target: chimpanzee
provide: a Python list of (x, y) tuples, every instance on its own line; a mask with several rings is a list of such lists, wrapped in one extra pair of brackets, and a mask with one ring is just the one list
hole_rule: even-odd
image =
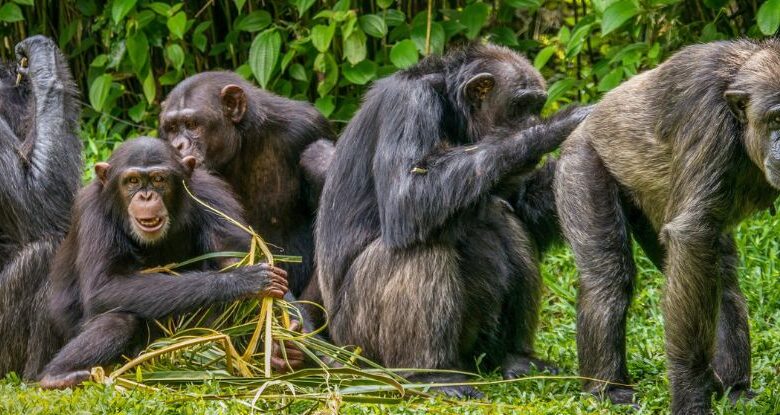
[(573, 249), (580, 274), (577, 326), (577, 341), (581, 376), (612, 382), (585, 381), (585, 389), (620, 403), (631, 403), (634, 398), (626, 365), (625, 324), (636, 272), (632, 254), (632, 234), (658, 268), (666, 274), (664, 313), (668, 369), (674, 414), (710, 414), (712, 393), (728, 387), (731, 399), (750, 394), (750, 343), (746, 304), (738, 283), (736, 246), (731, 231), (741, 220), (757, 210), (771, 208), (780, 188), (780, 39), (760, 41), (729, 41), (691, 46), (681, 50), (657, 68), (640, 74), (607, 94), (584, 123), (566, 140), (556, 174), (556, 199), (564, 232)]
[[(337, 143), (335, 157), (328, 170), (317, 219), (316, 250), (319, 286), (331, 318), (330, 333), (335, 343), (360, 345), (368, 356), (389, 367), (455, 369), (467, 369), (481, 352), (487, 353), (484, 362), (489, 365), (502, 364), (505, 378), (523, 375), (533, 365), (543, 369), (546, 365), (533, 357), (533, 341), (537, 323), (541, 283), (538, 268), (538, 254), (527, 228), (512, 211), (511, 203), (502, 196), (503, 181), (531, 171), (545, 153), (554, 149), (589, 112), (583, 108), (562, 111), (548, 121), (528, 126), (527, 118), (539, 112), (546, 99), (544, 80), (527, 60), (508, 49), (491, 45), (472, 45), (440, 57), (430, 57), (411, 68), (377, 82), (368, 93), (364, 103)], [(461, 386), (442, 388), (442, 392), (457, 396), (478, 396), (476, 389)], [(415, 376), (420, 381), (461, 381), (461, 375)]]
[(333, 147), (334, 134), (328, 121), (310, 104), (283, 98), (255, 87), (233, 72), (206, 72), (185, 79), (171, 91), (163, 103), (160, 118), (159, 136), (171, 142), (183, 155), (192, 155), (226, 180), (234, 189), (246, 210), (249, 223), (264, 239), (287, 255), (301, 255), (304, 263), (284, 265), (289, 271), (291, 292), (299, 297), (311, 278), (313, 267), (313, 222), (321, 185), (315, 175), (310, 182), (304, 174), (309, 167), (301, 165), (301, 154), (312, 142), (323, 148)]
[(71, 228), (55, 256), (51, 271), (52, 290), (50, 310), (60, 332), (68, 342), (44, 369), (41, 385), (46, 388), (60, 388), (72, 386), (88, 378), (90, 367), (110, 363), (137, 340), (145, 322), (220, 302), (261, 295), (280, 297), (287, 291), (286, 272), (267, 264), (244, 267), (222, 273), (216, 272), (222, 264), (208, 261), (177, 276), (158, 273), (140, 273), (145, 269), (181, 261), (215, 251), (247, 251), (250, 237), (243, 231), (196, 202), (186, 194), (184, 184), (201, 200), (237, 220), (242, 220), (242, 210), (227, 184), (202, 169), (195, 169), (196, 159), (191, 156), (182, 157), (166, 142), (158, 139), (142, 137), (124, 143), (113, 153), (108, 162), (95, 164), (96, 179), (78, 193)]
[(27, 379), (34, 379), (44, 364), (56, 351), (56, 344), (45, 306), (46, 278), (50, 261), (68, 226), (70, 210), (81, 179), (81, 141), (76, 133), (79, 111), (76, 89), (65, 58), (52, 40), (38, 35), (24, 40), (16, 45), (15, 52), (19, 62), (28, 61), (17, 66), (0, 64), (0, 377), (13, 370)]

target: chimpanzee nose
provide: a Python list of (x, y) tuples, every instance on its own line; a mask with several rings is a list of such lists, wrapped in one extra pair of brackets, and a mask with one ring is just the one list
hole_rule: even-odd
[(178, 140), (175, 144), (175, 148), (181, 153), (189, 149), (189, 143), (185, 140)]
[(152, 199), (153, 193), (154, 192), (148, 191), (142, 191), (139, 196), (142, 201), (148, 201)]

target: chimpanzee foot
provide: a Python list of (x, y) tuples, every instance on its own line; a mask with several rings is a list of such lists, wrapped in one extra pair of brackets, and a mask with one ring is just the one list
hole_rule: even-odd
[[(431, 392), (442, 394), (446, 396), (459, 399), (480, 398), (484, 397), (484, 394), (472, 386), (466, 385), (450, 385), (446, 386), (435, 386), (431, 388)], [(416, 374), (407, 378), (411, 383), (428, 384), (459, 383), (468, 382), (468, 376), (457, 374)]]
[(40, 387), (44, 389), (65, 389), (74, 387), (90, 379), (91, 376), (90, 371), (82, 370), (80, 371), (76, 371), (53, 375), (49, 374), (45, 375), (39, 382)]
[(602, 399), (608, 399), (612, 404), (619, 405), (626, 405), (638, 410), (639, 406), (635, 401), (635, 397), (636, 393), (633, 388), (616, 386), (618, 387), (610, 387), (604, 391), (594, 392), (592, 393)]
[(736, 405), (739, 401), (747, 401), (751, 400), (757, 396), (756, 392), (746, 387), (732, 387), (728, 393), (728, 397), (732, 405)]
[(523, 355), (511, 354), (506, 357), (502, 366), (502, 374), (504, 379), (513, 379), (529, 375), (532, 371), (543, 372), (548, 372), (552, 374), (556, 374), (559, 373), (559, 369), (553, 365), (543, 360)]
[(475, 388), (475, 387), (463, 385), (464, 386), (449, 386), (433, 388), (432, 391), (452, 398), (463, 399), (476, 399), (483, 398), (484, 394)]

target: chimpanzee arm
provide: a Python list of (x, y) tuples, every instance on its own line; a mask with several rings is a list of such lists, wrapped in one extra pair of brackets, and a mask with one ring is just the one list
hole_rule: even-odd
[(302, 169), (308, 194), (310, 207), (314, 210), (316, 209), (329, 167), (335, 155), (335, 143), (327, 139), (320, 139), (308, 145), (301, 155), (299, 164)]
[(383, 240), (391, 246), (403, 246), (426, 239), (433, 230), (439, 227), (456, 212), (474, 203), (488, 192), (504, 175), (530, 169), (537, 164), (541, 157), (558, 146), (588, 113), (590, 109), (577, 109), (554, 117), (548, 121), (506, 137), (489, 137), (472, 146), (446, 147), (440, 141), (444, 114), (441, 102), (431, 86), (422, 81), (384, 89), (385, 99), (382, 106), (387, 114), (381, 117), (376, 154), (373, 165), (373, 172), (378, 200)]
[(180, 277), (163, 274), (148, 274), (116, 275), (96, 277), (103, 280), (102, 284), (93, 287), (85, 296), (86, 315), (95, 315), (107, 312), (122, 312), (131, 313), (146, 319), (156, 319), (189, 311), (212, 304), (260, 295), (281, 298), (287, 290), (286, 272), (266, 264), (259, 264), (221, 273), (212, 271), (183, 273)]
[(75, 88), (65, 59), (52, 41), (42, 36), (34, 36), (19, 43), (16, 47), (17, 58), (27, 57), (29, 66), (18, 71), (29, 78), (34, 102), (34, 118), (31, 132), (27, 135), (21, 151), (19, 145), (0, 144), (0, 175), (3, 179), (3, 184), (0, 188), (0, 196), (6, 209), (12, 209), (17, 212), (36, 212), (36, 215), (27, 215), (24, 220), (29, 222), (26, 227), (50, 226), (54, 223), (67, 222), (67, 210), (61, 207), (70, 205), (81, 178), (81, 143), (75, 132), (79, 112)]

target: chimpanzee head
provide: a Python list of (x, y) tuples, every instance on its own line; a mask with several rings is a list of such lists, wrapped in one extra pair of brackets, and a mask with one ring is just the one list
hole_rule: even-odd
[(114, 151), (108, 162), (95, 163), (95, 173), (102, 186), (106, 202), (110, 203), (115, 216), (120, 217), (126, 232), (139, 243), (149, 245), (162, 240), (166, 235), (177, 214), (181, 213), (182, 201), (186, 196), (182, 183), (188, 181), (197, 163), (193, 156), (180, 157), (174, 149), (163, 140), (147, 137), (141, 137), (126, 142)]
[(761, 170), (769, 184), (775, 188), (780, 189), (780, 40), (767, 40), (764, 49), (750, 57), (735, 76), (724, 95), (731, 111), (744, 128), (743, 143), (750, 158)]
[(232, 160), (240, 149), (242, 131), (252, 127), (244, 120), (249, 117), (256, 121), (258, 116), (246, 117), (249, 103), (247, 92), (253, 87), (236, 74), (229, 72), (205, 72), (186, 79), (174, 88), (163, 103), (160, 116), (159, 131), (160, 137), (168, 141), (184, 156), (191, 155), (210, 169), (218, 170)]
[(452, 76), (448, 77), (448, 89), (451, 99), (467, 121), (467, 131), (472, 141), (477, 141), (490, 131), (501, 130), (516, 130), (527, 125), (539, 116), (547, 98), (545, 81), (541, 74), (522, 56), (506, 48), (493, 45), (474, 45), (463, 51), (462, 64)]

